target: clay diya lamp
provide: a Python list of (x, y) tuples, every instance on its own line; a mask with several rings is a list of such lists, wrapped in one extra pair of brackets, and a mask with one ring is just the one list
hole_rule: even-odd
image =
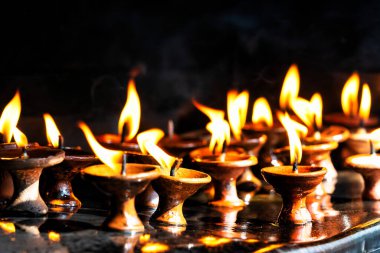
[[(0, 209), (3, 209), (6, 205), (11, 199), (14, 191), (13, 181), (11, 176), (9, 172), (5, 170), (1, 170), (0, 173)], [(0, 149), (13, 149), (17, 148), (17, 144), (15, 143), (1, 143), (0, 145)]]
[(199, 171), (182, 168), (180, 168), (175, 172), (175, 176), (163, 175), (152, 183), (153, 189), (159, 194), (159, 203), (157, 208), (151, 217), (150, 221), (170, 225), (183, 226), (187, 224), (182, 211), (183, 205), (186, 199), (194, 194), (203, 186), (211, 182), (211, 177), (205, 173)]
[(278, 223), (281, 225), (302, 225), (312, 221), (311, 215), (306, 206), (306, 196), (314, 191), (317, 186), (321, 183), (327, 171), (326, 168), (309, 166), (298, 166), (298, 173), (293, 173), (293, 166), (282, 166), (278, 167), (267, 167), (262, 169), (262, 173), (265, 180), (272, 185), (277, 193), (281, 195), (283, 202), (282, 208), (278, 218)]
[(226, 153), (217, 155), (213, 154), (207, 147), (191, 151), (190, 156), (199, 170), (203, 171), (211, 176), (213, 180), (213, 184), (215, 188), (215, 192), (214, 199), (209, 204), (216, 206), (232, 207), (245, 206), (244, 201), (237, 197), (236, 181), (238, 177), (242, 175), (245, 170), (253, 165), (257, 164), (257, 158), (246, 154), (227, 149)]
[(35, 148), (24, 149), (20, 148), (14, 149), (6, 149), (0, 150), (0, 169), (8, 171), (12, 176), (14, 185), (14, 192), (11, 203), (8, 205), (7, 210), (21, 212), (28, 212), (35, 215), (43, 215), (47, 213), (48, 209), (45, 203), (42, 199), (39, 192), (39, 179), (43, 168), (49, 167), (57, 164), (63, 161), (65, 155), (64, 151), (41, 147)]
[(348, 167), (361, 174), (363, 178), (365, 183), (365, 187), (362, 195), (363, 199), (372, 200), (380, 200), (380, 156), (373, 154), (363, 154), (351, 156), (346, 159), (346, 164)]
[(160, 177), (159, 167), (153, 165), (135, 164), (129, 163), (125, 165), (127, 171), (125, 175), (121, 175), (121, 164), (119, 164), (120, 170), (116, 171), (105, 165), (95, 165), (88, 167), (83, 170), (83, 175), (85, 179), (90, 181), (98, 187), (102, 191), (108, 195), (111, 199), (110, 213), (104, 222), (102, 227), (109, 229), (128, 232), (140, 232), (144, 231), (144, 227), (136, 212), (135, 205), (135, 196), (143, 191), (148, 185), (150, 181)]
[(371, 139), (374, 149), (377, 150), (380, 148), (380, 141), (379, 134), (380, 130), (376, 129), (370, 132), (363, 128), (359, 128), (356, 132), (352, 133), (351, 134), (347, 141), (346, 140), (345, 145), (343, 148), (341, 156), (345, 161), (347, 157), (352, 156), (358, 154), (367, 154), (371, 152), (369, 142), (370, 138)]

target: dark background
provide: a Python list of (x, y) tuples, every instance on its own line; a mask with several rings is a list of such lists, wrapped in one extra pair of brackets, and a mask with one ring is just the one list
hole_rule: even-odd
[(83, 144), (82, 134), (75, 124), (78, 119), (84, 119), (96, 133), (107, 132), (116, 132), (118, 116), (124, 104), (126, 93), (125, 89), (132, 68), (138, 68), (142, 73), (135, 79), (142, 104), (141, 130), (153, 127), (165, 128), (168, 119), (174, 119), (177, 133), (204, 127), (207, 119), (191, 105), (191, 98), (195, 98), (204, 104), (223, 109), (226, 103), (226, 92), (231, 88), (248, 89), (251, 95), (250, 108), (256, 97), (266, 96), (274, 109), (278, 104), (278, 98), (284, 76), (290, 64), (297, 63), (301, 73), (301, 96), (308, 98), (316, 91), (320, 91), (324, 99), (325, 112), (340, 111), (340, 93), (345, 81), (354, 70), (359, 71), (363, 81), (369, 81), (373, 95), (372, 114), (378, 114), (380, 107), (378, 102), (380, 91), (380, 1), (335, 2), (313, 1), (302, 2), (280, 1), (240, 1), (223, 4), (219, 2), (208, 3), (181, 2), (146, 4), (138, 4), (126, 1), (97, 4), (92, 1), (81, 1), (70, 4), (64, 1), (43, 6), (19, 4), (11, 7), (3, 6), (0, 11), (1, 31), (0, 62), (0, 109), (14, 96), (15, 89), (20, 89), (22, 98), (22, 114), (19, 125), (32, 141), (45, 142), (42, 112), (51, 112), (69, 145)]

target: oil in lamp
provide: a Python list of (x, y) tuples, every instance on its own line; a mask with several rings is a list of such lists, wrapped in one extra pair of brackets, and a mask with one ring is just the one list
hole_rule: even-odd
[(361, 174), (364, 180), (365, 185), (364, 190), (362, 195), (363, 199), (370, 200), (380, 200), (380, 156), (376, 154), (371, 138), (369, 141), (371, 151), (370, 154), (361, 154), (350, 156), (346, 159), (346, 166)]
[(262, 173), (265, 180), (274, 187), (275, 191), (281, 195), (283, 202), (282, 208), (278, 218), (278, 223), (281, 225), (303, 225), (312, 221), (311, 215), (306, 206), (306, 196), (314, 191), (317, 186), (321, 183), (327, 171), (324, 167), (306, 166), (297, 166), (301, 162), (302, 154), (302, 146), (296, 130), (294, 122), (293, 123), (288, 116), (283, 118), (283, 123), (289, 137), (290, 157), (290, 162), (294, 165), (290, 166), (267, 167), (262, 169)]
[(209, 148), (202, 148), (191, 151), (190, 156), (198, 169), (207, 173), (212, 177), (215, 190), (214, 200), (210, 202), (211, 205), (216, 206), (230, 207), (245, 206), (244, 200), (238, 199), (236, 187), (236, 179), (243, 174), (244, 171), (257, 163), (257, 158), (248, 154), (238, 149), (226, 149), (230, 142), (230, 128), (228, 122), (224, 118), (224, 112), (206, 107), (207, 111), (203, 108), (204, 112), (208, 115), (211, 120), (205, 128), (212, 133)]
[(51, 167), (46, 168), (43, 173), (46, 179), (44, 198), (48, 205), (55, 211), (66, 211), (75, 210), (81, 207), (81, 201), (74, 195), (71, 182), (75, 176), (81, 172), (86, 167), (99, 161), (98, 158), (91, 154), (80, 149), (80, 147), (65, 147), (64, 144), (63, 138), (53, 118), (50, 114), (46, 113), (43, 115), (45, 122), (46, 130), (46, 134), (48, 142), (51, 147), (65, 151), (65, 158), (63, 162)]
[(198, 171), (179, 167), (181, 166), (182, 159), (173, 157), (165, 153), (164, 151), (151, 141), (148, 140), (142, 143), (141, 148), (146, 149), (157, 161), (160, 165), (162, 175), (151, 183), (153, 188), (159, 194), (159, 203), (157, 209), (150, 218), (150, 222), (168, 225), (185, 226), (187, 223), (183, 215), (182, 208), (186, 199), (197, 192), (201, 187), (211, 182), (211, 177), (205, 173)]
[(107, 229), (129, 232), (140, 232), (144, 231), (144, 226), (138, 216), (135, 207), (135, 196), (143, 191), (148, 185), (150, 181), (160, 177), (159, 166), (145, 164), (127, 163), (128, 155), (122, 151), (106, 149), (99, 144), (89, 128), (85, 123), (81, 122), (78, 125), (85, 135), (88, 142), (91, 148), (94, 152), (104, 164), (91, 166), (84, 169), (82, 173), (84, 178), (90, 181), (110, 197), (111, 203), (110, 212), (102, 226)]
[(131, 79), (128, 84), (128, 90), (126, 102), (124, 107), (121, 112), (118, 124), (118, 134), (107, 133), (97, 136), (97, 139), (104, 147), (112, 149), (128, 151), (140, 151), (135, 137), (139, 129), (141, 114), (140, 100), (137, 92), (135, 83), (133, 79)]
[(363, 85), (360, 105), (359, 109), (358, 97), (360, 82), (360, 78), (358, 73), (354, 72), (346, 82), (343, 88), (341, 96), (341, 101), (343, 113), (336, 113), (325, 115), (324, 120), (326, 123), (331, 124), (341, 125), (346, 127), (350, 129), (354, 129), (368, 127), (372, 127), (378, 124), (378, 119), (375, 117), (370, 117), (371, 97), (370, 90), (368, 84)]
[(28, 146), (28, 141), (25, 135), (20, 131), (15, 129), (21, 112), (21, 101), (18, 92), (15, 97), (7, 107), (4, 112), (6, 116), (1, 118), (2, 123), (0, 125), (5, 126), (1, 131), (6, 142), (10, 142), (13, 135), (18, 146), (13, 148), (0, 149), (0, 169), (8, 171), (12, 177), (14, 186), (14, 190), (11, 202), (7, 205), (6, 210), (18, 212), (24, 212), (35, 215), (45, 215), (48, 209), (45, 203), (42, 199), (39, 192), (39, 181), (42, 169), (57, 164), (63, 161), (64, 157), (64, 151), (52, 149), (46, 147)]

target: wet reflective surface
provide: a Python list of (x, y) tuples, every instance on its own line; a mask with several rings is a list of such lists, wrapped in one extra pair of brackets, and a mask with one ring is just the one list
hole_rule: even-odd
[(104, 231), (100, 227), (106, 216), (106, 211), (83, 208), (73, 214), (63, 214), (49, 213), (48, 217), (39, 218), (14, 217), (3, 212), (0, 224), (0, 252), (119, 252), (221, 252), (253, 252), (257, 250), (287, 251), (305, 249), (316, 252), (324, 250), (335, 252), (351, 250), (355, 252), (365, 250), (369, 251), (380, 248), (380, 243), (378, 239), (380, 235), (380, 202), (363, 201), (351, 198), (359, 196), (362, 182), (358, 174), (350, 172), (342, 172), (339, 176), (336, 194), (332, 200), (333, 208), (340, 213), (334, 216), (326, 216), (320, 221), (297, 227), (280, 227), (275, 224), (281, 205), (281, 199), (276, 195), (257, 195), (249, 206), (242, 208), (215, 208), (189, 200), (184, 204), (184, 214), (188, 223), (188, 227), (158, 226), (149, 225), (149, 219), (154, 210), (146, 209), (139, 212), (140, 216), (146, 227), (145, 233), (140, 234), (126, 234), (115, 232)]

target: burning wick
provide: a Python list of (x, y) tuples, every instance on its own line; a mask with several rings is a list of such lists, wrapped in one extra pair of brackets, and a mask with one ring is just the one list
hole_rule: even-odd
[(122, 156), (122, 165), (121, 174), (122, 176), (126, 176), (126, 170), (127, 158), (127, 154), (125, 151)]
[(376, 155), (376, 151), (374, 145), (373, 146), (373, 142), (370, 138), (369, 142), (370, 146), (370, 154), (372, 155)]
[(298, 158), (296, 153), (295, 155), (295, 160), (293, 164), (292, 172), (294, 173), (298, 173), (298, 163), (297, 162)]
[(182, 163), (183, 159), (181, 158), (176, 158), (175, 161), (172, 166), (170, 172), (170, 176), (171, 176), (175, 177), (175, 173), (179, 168)]
[(64, 145), (64, 139), (62, 135), (59, 135), (58, 138), (58, 149), (63, 149)]
[(124, 123), (123, 126), (122, 130), (120, 143), (124, 143), (124, 140), (127, 134), (127, 128), (128, 128), (126, 123)]
[(25, 145), (23, 148), (22, 146), (22, 154), (20, 156), (21, 159), (28, 159), (29, 158), (29, 154), (28, 156)]
[(173, 120), (169, 120), (168, 123), (168, 135), (170, 140), (172, 140), (174, 136), (174, 124)]
[(363, 118), (361, 118), (359, 122), (359, 128), (364, 128), (365, 127), (365, 123)]

